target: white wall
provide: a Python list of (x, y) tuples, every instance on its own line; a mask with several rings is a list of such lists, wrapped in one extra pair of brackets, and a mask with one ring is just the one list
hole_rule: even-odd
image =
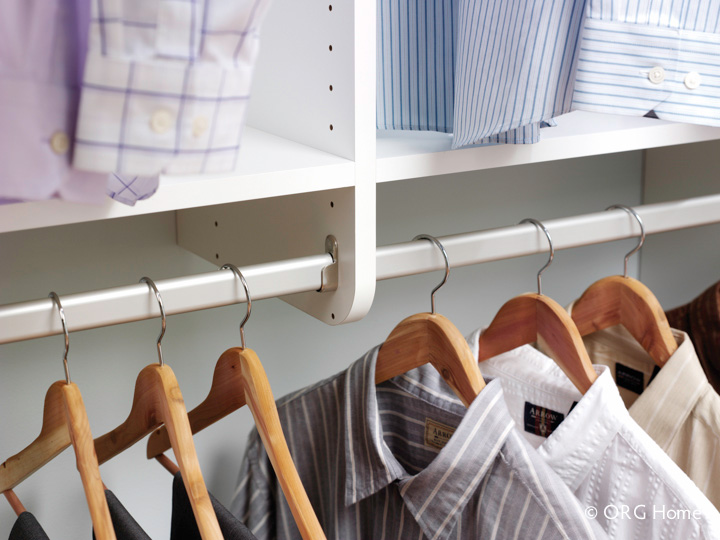
[[(511, 225), (526, 217), (548, 219), (600, 210), (613, 203), (639, 204), (642, 190), (642, 154), (637, 152), (394, 183), (378, 186), (378, 244), (407, 241), (419, 233), (439, 235)], [(207, 271), (213, 266), (176, 246), (172, 213), (0, 235), (0, 304), (44, 297), (51, 289), (63, 294), (133, 283), (144, 275), (159, 279)], [(429, 309), (429, 291), (442, 276), (440, 272), (379, 283), (373, 309), (363, 321), (339, 327), (328, 327), (275, 299), (257, 302), (247, 329), (248, 345), (258, 352), (277, 397), (341, 370), (388, 334), (394, 325), (407, 315)], [(142, 367), (156, 360), (155, 340), (161, 324), (156, 320), (70, 334), (70, 370), (83, 395), (95, 437), (123, 422), (129, 410), (136, 375)], [(54, 337), (0, 346), (0, 458), (5, 459), (29, 443), (39, 432), (44, 393), (50, 384), (62, 377), (62, 337)], [(216, 359), (224, 349), (240, 344), (237, 327), (245, 309), (242, 305), (170, 317), (163, 346), (167, 363), (173, 366), (189, 408), (201, 401), (207, 393)], [(437, 310), (452, 319), (464, 333), (488, 322), (501, 304), (515, 294), (535, 289), (535, 272), (546, 260), (542, 255), (453, 270), (447, 285), (437, 294)], [(15, 490), (27, 508), (35, 514), (53, 539), (90, 539), (90, 523), (71, 449), (65, 452)], [(171, 477), (158, 463), (146, 461), (142, 442), (101, 467), (103, 479), (153, 538), (167, 538), (169, 531)], [(252, 419), (244, 409), (197, 435), (196, 444), (206, 482), (213, 493), (224, 502), (229, 502)], [(622, 255), (634, 244), (631, 240), (561, 252), (544, 275), (544, 292), (564, 304), (571, 300), (596, 278), (622, 271)], [(15, 516), (0, 500), (0, 538), (7, 537)], [(637, 274), (637, 259), (631, 269)]]
[[(711, 225), (698, 228), (674, 231), (649, 237), (642, 251), (642, 279), (652, 290), (666, 309), (685, 304), (720, 279), (720, 225)], [(702, 143), (647, 150), (645, 163), (644, 201), (648, 203), (660, 202), (720, 193), (720, 175), (718, 171), (718, 157), (720, 153), (720, 140)]]

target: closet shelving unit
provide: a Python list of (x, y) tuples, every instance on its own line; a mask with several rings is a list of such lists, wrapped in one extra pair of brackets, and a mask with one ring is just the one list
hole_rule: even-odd
[[(126, 325), (110, 338), (100, 330), (75, 336), (82, 329), (159, 317), (158, 305), (146, 286), (135, 281), (147, 272), (158, 283), (169, 315), (242, 301), (245, 295), (231, 272), (216, 272), (176, 249), (160, 250), (164, 269), (178, 261), (204, 274), (189, 275), (190, 269), (167, 275), (153, 273), (146, 259), (126, 264), (117, 272), (91, 276), (106, 260), (84, 269), (72, 256), (85, 246), (76, 246), (57, 261), (39, 250), (58, 239), (73, 242), (72, 234), (82, 229), (83, 241), (93, 237), (96, 223), (118, 219), (115, 234), (129, 220), (135, 233), (146, 223), (168, 225), (145, 246), (142, 239), (130, 239), (107, 264), (153, 250), (156, 237), (179, 245), (218, 265), (231, 261), (243, 269), (255, 300), (277, 295), (330, 326), (363, 318), (373, 302), (377, 280), (440, 269), (443, 261), (430, 242), (407, 242), (416, 233), (444, 234), (428, 228), (400, 238), (405, 243), (378, 247), (376, 239), (376, 190), (382, 183), (405, 181), (394, 185), (410, 195), (415, 187), (449, 174), (648, 149), (644, 176), (659, 179), (670, 169), (660, 198), (645, 197), (645, 201), (662, 203), (642, 210), (650, 233), (720, 221), (720, 195), (676, 204), (662, 202), (720, 192), (714, 173), (707, 173), (709, 160), (696, 160), (704, 141), (720, 140), (720, 128), (676, 124), (643, 118), (575, 113), (559, 118), (557, 127), (543, 130), (539, 145), (475, 147), (450, 152), (449, 136), (431, 133), (375, 131), (376, 1), (275, 0), (263, 27), (261, 49), (237, 172), (213, 176), (164, 178), (157, 194), (131, 208), (108, 199), (99, 207), (52, 200), (0, 206), (0, 231), (10, 244), (37, 240), (19, 251), (44, 268), (28, 268), (30, 261), (13, 261), (0, 253), (9, 275), (0, 272), (0, 285), (17, 304), (0, 305), (0, 344), (61, 333), (60, 321), (45, 292), (57, 287), (67, 315), (76, 370), (84, 379), (83, 391), (96, 435), (125, 409), (138, 367), (155, 358), (154, 342), (159, 320), (138, 330)], [(61, 338), (0, 347), (5, 408), (12, 407), (2, 439), (5, 453), (15, 452), (30, 434), (23, 422), (38, 421), (43, 385), (32, 378), (59, 376)], [(453, 265), (459, 266), (547, 251), (546, 239), (531, 226), (515, 227), (503, 217), (488, 225), (501, 228), (471, 233), (459, 230), (443, 239)], [(623, 212), (605, 212), (593, 202), (585, 207), (596, 213), (572, 217), (572, 210), (546, 222), (559, 249), (637, 235), (637, 225)], [(277, 328), (252, 328), (248, 345), (262, 350), (263, 340), (288, 341), (287, 355), (264, 356), (276, 397), (299, 388), (300, 369), (320, 378), (329, 374), (304, 357), (295, 356), (297, 330), (277, 324)], [(32, 498), (50, 525), (62, 525), (82, 501), (79, 486), (62, 483), (76, 472), (57, 467), (32, 480), (21, 494)], [(102, 475), (111, 488), (122, 490), (153, 510), (146, 523), (159, 529), (155, 508), (166, 496), (152, 468), (141, 469), (142, 447), (127, 462), (106, 465)], [(189, 404), (205, 389), (199, 372), (210, 373), (215, 357), (194, 354), (192, 331), (182, 335), (196, 320), (169, 319), (169, 342), (189, 352), (172, 360)], [(239, 460), (240, 451), (216, 448), (228, 441), (205, 439), (203, 472), (217, 484), (227, 483), (229, 451)], [(324, 245), (330, 233), (338, 239), (338, 287), (334, 292), (318, 293), (322, 268), (333, 262)], [(241, 307), (216, 315), (234, 333), (244, 311)], [(269, 302), (253, 313), (255, 323), (270, 311), (272, 316), (285, 312)], [(362, 325), (330, 330), (341, 341)], [(332, 355), (345, 362), (345, 344), (332, 342)], [(150, 336), (147, 343), (128, 344), (143, 330)], [(542, 200), (529, 216), (543, 218)], [(702, 168), (706, 176), (704, 190), (696, 189)], [(88, 246), (84, 261), (96, 256), (93, 246)], [(691, 185), (665, 185), (685, 177)], [(24, 277), (17, 293), (12, 282), (20, 275)], [(478, 200), (482, 200), (484, 185), (478, 177)], [(534, 271), (529, 274), (526, 289), (534, 285)], [(87, 519), (73, 525), (87, 531)], [(323, 338), (305, 334), (306, 343)], [(213, 336), (226, 336), (223, 325)], [(126, 463), (137, 473), (127, 475)]]
[[(558, 118), (558, 127), (543, 129), (541, 142), (535, 145), (500, 145), (450, 151), (450, 137), (444, 134), (375, 131), (375, 43), (376, 7), (374, 2), (296, 2), (292, 0), (277, 0), (264, 25), (251, 105), (237, 171), (202, 178), (193, 176), (164, 178), (157, 195), (130, 208), (110, 200), (98, 207), (51, 200), (0, 206), (0, 233), (164, 212), (176, 212), (177, 244), (215, 263), (231, 262), (246, 266), (313, 256), (312, 271), (325, 262), (325, 238), (332, 233), (338, 240), (339, 287), (328, 293), (295, 293), (283, 299), (330, 325), (362, 319), (371, 306), (376, 280), (398, 272), (380, 261), (381, 275), (377, 274), (375, 230), (376, 207), (375, 194), (378, 183), (626, 151), (663, 147), (720, 139), (720, 128), (677, 124), (652, 119), (576, 112)], [(617, 239), (635, 234), (629, 221), (617, 234)], [(527, 253), (546, 249), (539, 235)], [(438, 265), (424, 261), (428, 270)], [(71, 298), (66, 309), (74, 309)]]

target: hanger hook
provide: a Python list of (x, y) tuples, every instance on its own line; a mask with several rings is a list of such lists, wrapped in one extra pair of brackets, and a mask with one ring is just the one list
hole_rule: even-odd
[(148, 277), (144, 277), (139, 281), (147, 284), (153, 291), (158, 302), (160, 310), (162, 322), (162, 329), (157, 341), (157, 347), (160, 366), (164, 366), (164, 362), (161, 344), (166, 328), (166, 315), (162, 298), (160, 293), (153, 280)]
[(435, 237), (430, 235), (422, 234), (413, 238), (413, 241), (424, 239), (424, 240), (428, 240), (436, 245), (440, 250), (443, 256), (445, 263), (445, 274), (443, 280), (431, 291), (431, 313), (435, 315), (435, 294), (446, 282), (448, 278), (450, 265), (449, 264), (449, 259), (445, 249), (441, 242)]
[(245, 342), (245, 338), (244, 327), (250, 317), (252, 306), (252, 302), (247, 282), (243, 275), (235, 265), (227, 263), (223, 265), (220, 269), (230, 269), (241, 282), (245, 291), (247, 303), (247, 311), (245, 316), (240, 325), (241, 345), (243, 349), (246, 347)]
[(641, 234), (639, 242), (636, 247), (626, 254), (624, 260), (624, 272), (623, 277), (628, 278), (628, 261), (631, 256), (640, 250), (644, 243), (646, 235), (645, 233), (644, 224), (640, 216), (632, 207), (620, 204), (616, 204), (607, 208), (606, 210), (621, 209), (632, 215), (637, 221), (640, 227)]
[(53, 290), (49, 295), (57, 306), (59, 312), (62, 325), (65, 342), (65, 347), (63, 360), (65, 375), (67, 384), (71, 384), (71, 378), (70, 378), (68, 362), (69, 344), (69, 333), (66, 322), (65, 314), (59, 297)]
[(545, 265), (538, 271), (537, 276), (538, 295), (542, 295), (542, 288), (541, 277), (543, 272), (550, 266), (553, 261), (555, 252), (553, 243), (549, 231), (541, 221), (531, 218), (527, 218), (522, 220), (519, 224), (530, 223), (534, 224), (535, 226), (543, 231), (547, 239), (550, 250), (549, 258)]

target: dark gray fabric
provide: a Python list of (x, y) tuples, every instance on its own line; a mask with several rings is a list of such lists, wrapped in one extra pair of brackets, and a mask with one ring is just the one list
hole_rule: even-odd
[[(173, 483), (173, 498), (170, 540), (202, 540), (193, 513), (191, 504), (179, 471), (175, 476)], [(257, 540), (255, 536), (211, 494), (209, 494), (214, 509), (223, 535), (224, 540)]]
[(9, 540), (49, 540), (48, 537), (34, 516), (34, 515), (29, 512), (23, 512), (18, 517), (14, 524), (9, 536)]
[[(117, 540), (150, 540), (150, 538), (124, 507), (110, 490), (105, 490), (105, 493), (111, 517)], [(93, 540), (96, 538), (93, 530)]]

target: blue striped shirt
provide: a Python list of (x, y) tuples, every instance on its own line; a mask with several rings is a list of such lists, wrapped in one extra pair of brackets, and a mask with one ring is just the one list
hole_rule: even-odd
[(583, 21), (586, 0), (516, 0), (494, 1), (460, 0), (459, 12), (454, 121), (454, 148), (476, 143), (486, 137), (530, 124), (549, 120), (571, 110), (574, 75), (577, 64), (577, 45)]
[[(458, 34), (458, 11), (461, 0), (378, 0), (377, 53), (377, 101), (376, 124), (378, 129), (391, 129), (433, 131), (452, 133), (455, 114), (456, 51)], [(539, 126), (530, 124), (505, 133), (496, 132), (490, 137), (474, 142), (482, 144), (503, 143), (530, 143), (539, 141)]]
[(572, 108), (598, 112), (642, 116), (653, 109), (658, 118), (674, 121), (720, 126), (720, 0), (589, 0), (588, 11), (579, 48), (579, 61)]

